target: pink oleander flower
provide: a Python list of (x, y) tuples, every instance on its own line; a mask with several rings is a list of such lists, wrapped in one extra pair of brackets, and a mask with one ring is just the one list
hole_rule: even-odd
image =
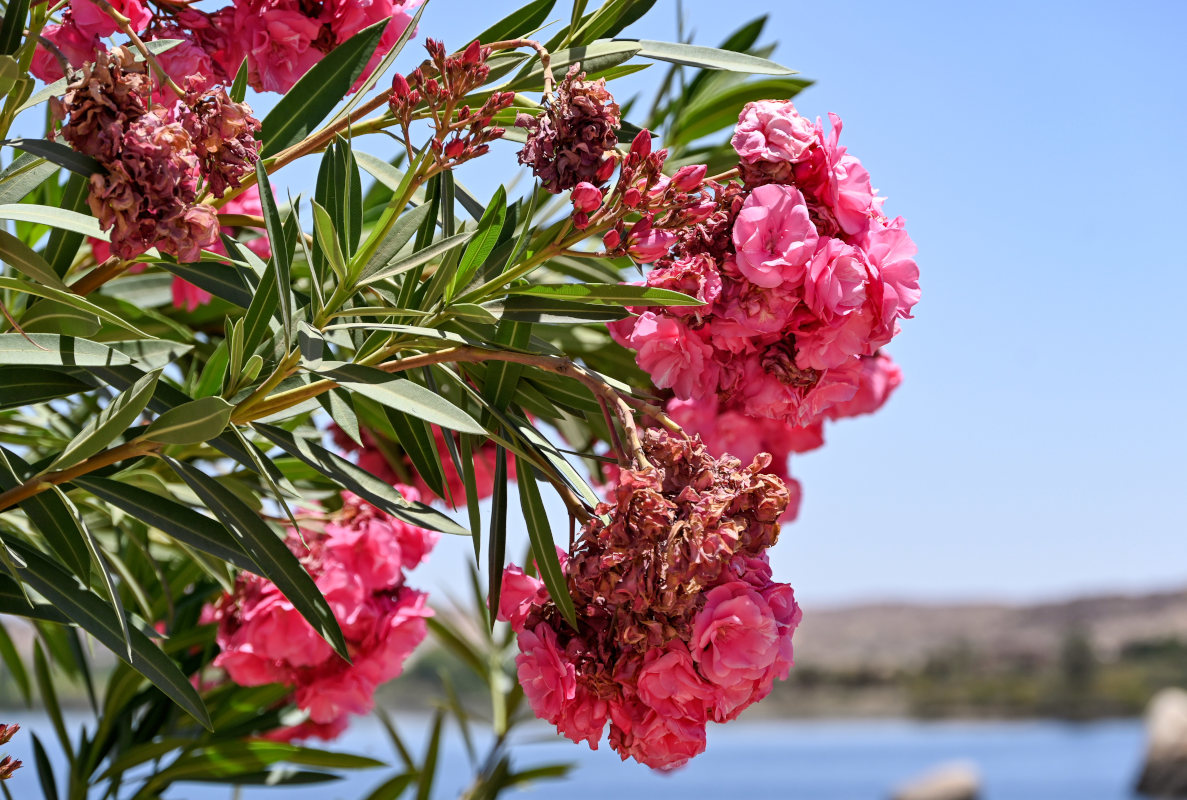
[(533, 605), (539, 605), (547, 601), (547, 594), (543, 581), (526, 574), (523, 569), (515, 565), (510, 565), (504, 568), (498, 613), (499, 619), (509, 622), (516, 633), (522, 631), (527, 617)]
[(322, 17), (328, 17), (329, 25), (337, 44), (342, 44), (363, 29), (383, 20), (389, 20), (378, 45), (359, 77), (352, 86), (351, 91), (357, 91), (392, 48), (411, 22), (413, 12), (422, 4), (422, 0), (332, 0), (327, 5)]
[(640, 366), (650, 374), (654, 383), (661, 388), (671, 388), (679, 398), (686, 399), (703, 395), (711, 391), (716, 381), (716, 366), (712, 359), (712, 348), (680, 321), (648, 311), (639, 316), (630, 335), (630, 345), (638, 350), (637, 360)]
[(325, 54), (314, 45), (322, 33), (322, 24), (298, 11), (277, 7), (254, 8), (246, 3), (236, 3), (235, 33), (249, 62), (249, 84), (258, 91), (286, 92)]
[(736, 252), (737, 268), (745, 277), (758, 286), (771, 289), (785, 282), (796, 286), (803, 281), (805, 266), (816, 249), (818, 236), (802, 194), (794, 188), (769, 184), (755, 188), (744, 202), (735, 222), (732, 236)]
[(800, 427), (814, 424), (828, 408), (852, 398), (856, 392), (860, 367), (856, 357), (836, 368), (820, 370), (798, 366), (793, 352), (782, 342), (747, 357), (734, 371), (735, 377), (729, 392), (749, 415), (783, 420), (793, 426)]
[(381, 513), (350, 493), (343, 494), (343, 508), (321, 524), (289, 532), (286, 543), (314, 579), (334, 614), (346, 640), (351, 662), (339, 658), (271, 581), (244, 572), (237, 580), (235, 590), (203, 611), (204, 622), (218, 622), (217, 642), (221, 651), (212, 664), (225, 671), (229, 679), (245, 687), (276, 682), (292, 686), (294, 703), (308, 714), (307, 723), (267, 733), (269, 738), (285, 741), (311, 736), (332, 737), (344, 731), (347, 716), (369, 712), (377, 686), (401, 674), (404, 663), (427, 633), (426, 618), (432, 614), (422, 593), (406, 587), (404, 572), (417, 564), (436, 541), (436, 534), (415, 528)]
[[(535, 713), (570, 738), (596, 747), (609, 720), (609, 743), (624, 759), (630, 757), (656, 769), (673, 769), (704, 749), (706, 723), (729, 718), (764, 693), (790, 662), (790, 648), (782, 639), (792, 636), (785, 592), (774, 587), (763, 552), (777, 540), (779, 518), (788, 504), (788, 490), (776, 477), (762, 472), (770, 461), (764, 453), (745, 468), (734, 457), (713, 458), (699, 441), (648, 428), (641, 436), (650, 467), (619, 470), (607, 502), (599, 505), (563, 567), (577, 613), (577, 628), (570, 627), (538, 582), (525, 581), (519, 569), (506, 570), (499, 617), (516, 627), (521, 652), (517, 659), (519, 679)], [(757, 619), (745, 602), (768, 611), (759, 635), (770, 633), (768, 648), (756, 648), (729, 624), (728, 612), (741, 614), (748, 623)], [(750, 675), (748, 686), (719, 686), (698, 664), (698, 659), (737, 679)], [(697, 643), (698, 626), (707, 608), (711, 621)], [(763, 599), (769, 591), (778, 612)], [(712, 594), (723, 585), (728, 598)]]
[(897, 320), (911, 318), (911, 311), (920, 298), (919, 279), (919, 270), (914, 258), (917, 248), (905, 230), (903, 221), (900, 217), (884, 225), (877, 224), (871, 227), (868, 233), (865, 248), (870, 262), (876, 271), (878, 280), (872, 288), (872, 299), (877, 307), (879, 324), (874, 334), (875, 349), (887, 343), (897, 332)]
[(706, 304), (702, 306), (666, 306), (664, 312), (678, 317), (690, 315), (702, 317), (713, 312), (715, 303), (721, 294), (723, 285), (721, 274), (712, 258), (702, 254), (673, 260), (668, 266), (655, 269), (648, 273), (645, 281), (648, 286), (676, 291), (696, 298)]
[(831, 420), (873, 413), (882, 407), (902, 381), (902, 370), (884, 353), (880, 352), (872, 356), (861, 357), (861, 369), (857, 391), (852, 399), (834, 405), (826, 412)]
[[(70, 7), (75, 23), (84, 35), (100, 37), (112, 35), (119, 31), (119, 27), (112, 17), (98, 5), (90, 0), (70, 0)], [(116, 11), (129, 18), (131, 26), (135, 31), (142, 31), (153, 18), (152, 12), (142, 0), (109, 0), (110, 4)]]
[[(220, 72), (209, 53), (187, 30), (171, 25), (153, 28), (151, 40), (168, 39), (180, 39), (181, 43), (157, 55), (157, 60), (170, 78), (184, 90), (202, 92), (213, 86), (220, 78)], [(164, 105), (171, 105), (180, 99), (170, 88), (160, 85), (154, 73), (154, 100)]]
[(576, 688), (574, 666), (563, 659), (557, 643), (556, 635), (551, 628), (540, 626), (535, 628), (522, 630), (517, 637), (517, 643), (521, 652), (516, 658), (519, 680), (533, 712), (540, 718), (553, 723), (560, 718), (565, 705), (574, 699)]
[(778, 627), (772, 612), (762, 596), (746, 583), (737, 581), (715, 587), (706, 593), (704, 606), (695, 619), (690, 644), (692, 657), (703, 675), (718, 686), (725, 687), (762, 678), (779, 655)]
[(800, 116), (792, 101), (765, 100), (748, 103), (742, 111), (731, 142), (743, 163), (749, 165), (759, 162), (783, 162), (794, 164), (804, 159), (810, 148), (821, 145), (818, 129), (808, 119)]
[[(62, 24), (50, 24), (45, 26), (40, 35), (51, 42), (66, 58), (72, 67), (81, 67), (85, 62), (94, 60), (97, 52), (105, 49), (98, 35), (86, 35), (74, 23), (71, 13), (68, 8), (64, 13)], [(31, 74), (46, 83), (51, 83), (64, 77), (62, 66), (56, 55), (40, 43), (36, 48), (30, 67)]]
[(683, 717), (672, 717), (645, 707), (635, 708), (623, 704), (612, 707), (612, 712), (619, 711), (612, 718), (615, 723), (611, 730), (611, 743), (624, 759), (631, 756), (638, 762), (660, 771), (671, 771), (684, 765), (692, 758), (704, 751), (706, 746), (706, 734), (704, 721)]
[(864, 252), (837, 239), (829, 238), (821, 241), (808, 266), (804, 289), (804, 300), (814, 314), (823, 319), (829, 319), (859, 311), (867, 299), (866, 285), (871, 281), (871, 268)]

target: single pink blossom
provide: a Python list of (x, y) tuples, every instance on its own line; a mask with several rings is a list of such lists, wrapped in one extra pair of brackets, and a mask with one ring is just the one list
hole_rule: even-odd
[(716, 381), (715, 364), (712, 360), (712, 348), (678, 320), (646, 312), (639, 316), (630, 338), (631, 345), (638, 350), (637, 360), (641, 368), (650, 374), (655, 385), (661, 388), (671, 388), (679, 398), (686, 399), (703, 395), (712, 390)]
[[(40, 35), (55, 46), (73, 67), (79, 67), (85, 62), (94, 60), (96, 51), (104, 48), (99, 36), (85, 34), (75, 24), (68, 10), (64, 15), (62, 24), (48, 24), (43, 29)], [(31, 74), (46, 83), (51, 83), (64, 77), (64, 72), (56, 54), (52, 53), (42, 44), (37, 45), (30, 67)]]
[(539, 717), (555, 724), (562, 714), (565, 705), (573, 700), (576, 692), (574, 665), (564, 660), (557, 644), (556, 634), (545, 624), (532, 629), (525, 629), (518, 633), (517, 641), (520, 652), (516, 658), (519, 681), (534, 713)]
[(818, 237), (802, 194), (792, 187), (769, 184), (755, 188), (746, 199), (735, 221), (732, 236), (736, 251), (737, 266), (741, 274), (760, 287), (773, 288), (784, 282), (797, 286), (804, 278), (804, 267), (815, 251)]
[(751, 587), (739, 580), (712, 588), (706, 593), (704, 606), (694, 621), (690, 644), (692, 657), (705, 677), (719, 686), (728, 687), (741, 682), (761, 678), (778, 656), (778, 628), (769, 604)]
[(515, 565), (509, 565), (504, 570), (498, 613), (498, 619), (509, 622), (516, 633), (522, 631), (527, 617), (533, 605), (544, 602), (548, 596), (543, 581), (526, 574), (523, 569)]
[(819, 132), (811, 121), (801, 116), (791, 101), (764, 100), (748, 103), (741, 113), (731, 143), (745, 165), (761, 161), (795, 163), (803, 160), (810, 147), (820, 144)]
[[(101, 37), (114, 34), (120, 29), (114, 19), (98, 5), (90, 0), (71, 0), (70, 7), (76, 25), (84, 35)], [(143, 30), (152, 19), (152, 12), (142, 0), (109, 0), (111, 6), (118, 12), (129, 19), (132, 28), (137, 31)]]

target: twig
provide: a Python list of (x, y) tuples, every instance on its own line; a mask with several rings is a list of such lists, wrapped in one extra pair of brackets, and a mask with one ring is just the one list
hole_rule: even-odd
[(139, 37), (131, 25), (131, 20), (116, 9), (106, 0), (94, 0), (117, 24), (123, 33), (129, 37), (133, 44), (158, 75), (160, 82), (174, 92), (179, 99), (185, 99), (186, 93), (165, 71), (156, 58)]

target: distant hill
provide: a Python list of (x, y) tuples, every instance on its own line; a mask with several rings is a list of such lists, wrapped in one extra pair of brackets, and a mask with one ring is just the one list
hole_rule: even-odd
[(1046, 662), (1056, 657), (1070, 634), (1086, 636), (1100, 660), (1113, 660), (1129, 645), (1168, 638), (1187, 640), (1187, 588), (1180, 590), (1136, 595), (1110, 594), (1028, 605), (982, 604), (873, 603), (831, 608), (805, 608), (803, 621), (795, 636), (796, 665), (831, 669), (866, 669), (889, 670), (918, 668), (934, 653), (958, 646), (1003, 660)]

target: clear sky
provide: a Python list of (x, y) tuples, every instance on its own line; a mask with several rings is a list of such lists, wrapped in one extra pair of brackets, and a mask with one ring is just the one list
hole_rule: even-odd
[[(801, 516), (771, 553), (777, 576), (794, 584), (801, 601), (813, 605), (883, 598), (1047, 598), (1098, 590), (1137, 590), (1187, 585), (1187, 428), (1182, 417), (1187, 365), (1183, 352), (1187, 266), (1183, 198), (1187, 175), (1186, 4), (1077, 2), (921, 3), (689, 1), (684, 10), (698, 43), (713, 44), (749, 18), (769, 13), (767, 36), (780, 42), (774, 58), (818, 82), (795, 100), (804, 114), (839, 113), (846, 122), (842, 139), (869, 169), (892, 215), (903, 214), (920, 249), (923, 299), (890, 350), (905, 370), (905, 383), (880, 414), (833, 425), (825, 448), (792, 462), (806, 492)], [(455, 45), (513, 7), (512, 3), (431, 0), (420, 29)], [(676, 2), (663, 0), (629, 35), (673, 39)], [(427, 580), (449, 584), (456, 573), (446, 554), (464, 555), (466, 542), (445, 543)], [(639, 80), (659, 80), (654, 68)]]
[[(846, 122), (842, 139), (869, 169), (891, 215), (903, 214), (920, 249), (923, 299), (890, 350), (905, 370), (905, 383), (880, 414), (831, 426), (827, 446), (792, 463), (806, 491), (801, 516), (771, 553), (777, 573), (810, 605), (883, 598), (1045, 598), (1098, 590), (1139, 590), (1187, 585), (1187, 428), (1182, 419), (1187, 372), (1182, 346), (1187, 275), (1183, 194), (1187, 176), (1186, 4), (1174, 1), (1120, 5), (1102, 2), (892, 3), (685, 0), (685, 15), (698, 43), (713, 44), (750, 18), (770, 14), (766, 39), (780, 41), (774, 58), (818, 82), (795, 100), (804, 114), (839, 113)], [(520, 4), (515, 0), (429, 0), (418, 39), (431, 35), (455, 47)], [(442, 545), (420, 581), (437, 588), (461, 582), (469, 542), (454, 539)], [(463, 174), (463, 180), (483, 197), (514, 170), (513, 149), (504, 145)], [(651, 13), (624, 35), (674, 39), (676, 0), (659, 0)], [(282, 171), (275, 183), (308, 192), (317, 160)], [(358, 146), (379, 155), (391, 154), (391, 140), (379, 136)], [(408, 69), (423, 57), (411, 44), (397, 63)], [(633, 77), (632, 87), (660, 79), (661, 67)], [(560, 0), (553, 17), (568, 20), (568, 2)], [(262, 115), (270, 100), (252, 97)]]

